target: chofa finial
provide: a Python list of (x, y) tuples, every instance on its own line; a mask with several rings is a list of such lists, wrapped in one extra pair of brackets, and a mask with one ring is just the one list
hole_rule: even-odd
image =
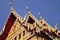
[(56, 30), (58, 26), (58, 25), (56, 22), (55, 27)]
[(30, 13), (30, 11), (28, 6), (26, 6), (27, 12), (28, 10), (28, 16)]
[(27, 6), (26, 7), (26, 8), (29, 12), (29, 7)]
[(39, 10), (38, 14), (41, 20), (40, 14), (40, 12)]
[(40, 12), (38, 12), (39, 17), (40, 16)]
[(9, 2), (9, 4), (12, 12), (13, 8), (12, 1)]
[(40, 18), (41, 21), (42, 17), (40, 12), (39, 10), (38, 14)]

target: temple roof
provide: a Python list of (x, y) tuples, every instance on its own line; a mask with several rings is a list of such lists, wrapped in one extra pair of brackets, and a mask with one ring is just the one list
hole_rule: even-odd
[[(24, 19), (15, 11), (16, 10), (12, 8), (10, 12), (10, 14), (3, 28), (3, 30), (0, 36), (0, 39), (4, 38), (2, 39), (5, 40), (8, 35), (9, 32), (16, 19), (17, 19), (22, 22), (21, 23), (25, 22), (24, 21)], [(44, 19), (44, 17), (43, 19), (41, 15), (40, 20), (40, 21), (34, 17), (34, 16), (29, 10), (28, 12), (28, 16), (26, 22), (27, 22), (29, 17), (33, 18), (31, 20), (33, 19), (35, 22), (36, 23), (40, 26), (42, 25), (40, 25), (41, 23), (40, 22), (42, 21), (47, 25), (49, 26), (46, 26), (47, 30), (47, 31), (46, 30), (46, 28), (45, 30), (42, 26), (43, 30), (43, 31), (47, 32), (48, 30), (50, 30), (49, 33), (51, 34), (55, 33), (53, 34), (55, 35), (56, 34), (59, 38), (60, 36), (60, 31), (57, 32), (58, 33), (59, 32), (59, 35), (54, 32), (53, 30), (54, 28), (47, 23)], [(51, 32), (52, 32), (53, 33), (51, 33)], [(45, 36), (46, 36), (46, 35), (45, 34)]]

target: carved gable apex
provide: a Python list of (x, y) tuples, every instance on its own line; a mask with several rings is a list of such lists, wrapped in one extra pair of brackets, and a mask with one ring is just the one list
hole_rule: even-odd
[(10, 30), (8, 37), (10, 36), (19, 30), (20, 30), (20, 25), (22, 24), (19, 24), (23, 21), (24, 21), (20, 15), (14, 10), (10, 12), (12, 13), (10, 14), (13, 14), (16, 18), (16, 19)]
[[(10, 14), (3, 28), (3, 30), (0, 36), (1, 36), (0, 39), (4, 39), (2, 40), (6, 39), (6, 38), (12, 29), (16, 29), (20, 27), (20, 26), (19, 22), (24, 20), (22, 18), (22, 17), (18, 15), (18, 14), (15, 10), (11, 10)], [(16, 24), (16, 27), (13, 26)], [(18, 27), (17, 25), (18, 23)], [(18, 22), (17, 23), (17, 21), (18, 21)]]
[(35, 23), (39, 24), (39, 20), (35, 18), (33, 14), (31, 13), (28, 14), (27, 22), (29, 18), (30, 21), (30, 19), (35, 21)]
[(18, 19), (21, 21), (23, 21), (23, 18), (14, 10), (12, 10), (11, 13), (13, 13), (16, 17)]

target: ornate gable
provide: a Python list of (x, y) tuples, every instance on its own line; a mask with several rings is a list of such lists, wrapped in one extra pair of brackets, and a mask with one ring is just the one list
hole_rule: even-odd
[(11, 14), (6, 23), (5, 28), (2, 33), (0, 37), (0, 39), (6, 40), (4, 39), (7, 37), (10, 30), (13, 24), (16, 19), (16, 17), (12, 14)]
[(1, 39), (5, 40), (7, 36), (13, 33), (14, 33), (14, 31), (18, 29), (19, 28), (20, 28), (19, 20), (20, 21), (22, 22), (23, 21), (22, 17), (19, 16), (15, 10), (12, 10), (8, 19), (5, 25), (3, 26), (6, 26), (2, 29), (4, 29), (1, 35), (0, 34), (0, 39)]

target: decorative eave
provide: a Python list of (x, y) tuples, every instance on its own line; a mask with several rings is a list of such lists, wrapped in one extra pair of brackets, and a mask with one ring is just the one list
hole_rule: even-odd
[[(40, 16), (40, 21), (43, 20), (41, 21), (45, 21), (43, 22), (49, 27), (44, 28), (43, 26), (43, 29), (47, 29), (45, 31), (47, 32), (52, 34), (53, 36), (53, 34), (60, 38), (60, 30), (58, 30), (58, 29), (53, 27), (46, 22), (42, 16)], [(58, 24), (54, 25), (57, 26), (57, 25)], [(57, 33), (56, 31), (57, 29)], [(50, 32), (48, 32), (48, 31), (49, 31)]]
[(54, 28), (46, 22), (42, 16), (40, 16), (40, 22), (43, 21), (44, 21), (44, 22), (48, 27), (49, 29), (53, 30)]

